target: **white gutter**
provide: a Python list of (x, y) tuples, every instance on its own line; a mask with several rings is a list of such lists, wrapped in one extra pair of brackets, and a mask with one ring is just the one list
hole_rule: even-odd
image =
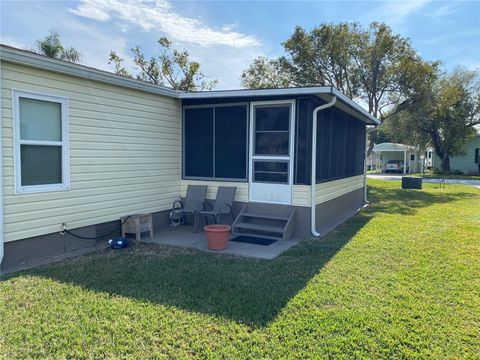
[[(368, 129), (366, 129), (365, 134), (365, 146), (364, 165), (364, 203), (366, 203), (368, 202), (367, 195), (367, 169), (368, 149), (368, 133), (373, 130), (368, 131)], [(372, 154), (373, 156), (373, 152), (372, 150)]]
[[(375, 126), (371, 128), (370, 129), (366, 128), (365, 141), (365, 147), (364, 174), (364, 202), (368, 204), (367, 193), (367, 168), (368, 148), (368, 135), (369, 133), (374, 131), (377, 127)], [(374, 151), (373, 149), (372, 153), (372, 155)]]
[(311, 181), (311, 232), (314, 237), (318, 237), (321, 235), (316, 230), (316, 196), (315, 192), (316, 188), (316, 170), (317, 136), (317, 118), (318, 112), (325, 109), (334, 106), (338, 98), (333, 94), (332, 99), (329, 103), (327, 103), (319, 106), (314, 109), (313, 114), (312, 146)]

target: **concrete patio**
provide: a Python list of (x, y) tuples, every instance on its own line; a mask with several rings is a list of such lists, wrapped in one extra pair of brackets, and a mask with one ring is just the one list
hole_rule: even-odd
[(209, 252), (227, 254), (264, 259), (273, 259), (300, 242), (303, 238), (293, 238), (289, 240), (279, 240), (267, 246), (254, 244), (229, 241), (226, 249), (213, 251), (208, 249), (205, 235), (202, 230), (197, 233), (193, 232), (193, 227), (189, 225), (184, 225), (177, 228), (169, 228), (157, 233), (152, 237), (142, 237), (142, 242), (191, 248)]

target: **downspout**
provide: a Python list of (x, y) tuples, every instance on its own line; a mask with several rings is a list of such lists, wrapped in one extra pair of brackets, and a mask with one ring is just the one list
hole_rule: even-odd
[(333, 95), (332, 99), (329, 103), (321, 105), (317, 107), (313, 110), (313, 119), (312, 142), (312, 152), (311, 175), (311, 232), (314, 237), (318, 237), (321, 235), (316, 230), (316, 196), (315, 192), (316, 188), (316, 166), (317, 144), (317, 118), (318, 112), (327, 108), (332, 107), (336, 103), (337, 97)]
[[(367, 167), (368, 149), (368, 145), (367, 147), (368, 141), (368, 134), (373, 131), (378, 127), (376, 126), (375, 126), (371, 128), (370, 129), (366, 128), (365, 135), (365, 146), (364, 165), (364, 203), (366, 204), (368, 203), (367, 192)], [(372, 156), (373, 159), (373, 150), (371, 154)]]
[[(365, 204), (368, 203), (367, 194), (367, 166), (368, 152), (368, 148), (367, 143), (368, 145), (368, 134), (369, 132), (366, 128), (365, 135), (365, 150), (364, 159), (365, 157), (364, 164), (364, 202)], [(373, 158), (373, 150), (371, 154)]]

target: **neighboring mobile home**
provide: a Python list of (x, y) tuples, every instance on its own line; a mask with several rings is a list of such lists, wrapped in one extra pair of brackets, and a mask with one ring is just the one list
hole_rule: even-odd
[[(462, 173), (466, 175), (480, 175), (480, 134), (477, 135), (468, 140), (462, 147), (462, 154), (460, 155), (450, 156), (450, 167), (452, 172), (458, 172)], [(431, 167), (435, 168), (437, 171), (441, 171), (441, 160), (438, 156), (434, 155), (432, 158), (432, 163)], [(429, 149), (429, 154), (434, 153), (433, 149)]]
[(7, 46), (1, 46), (1, 120), (2, 164), (1, 205), (0, 260), (4, 269), (37, 259), (65, 254), (95, 245), (94, 241), (78, 239), (61, 232), (63, 222), (81, 236), (92, 237), (118, 227), (120, 217), (136, 213), (152, 213), (156, 232), (167, 226), (168, 213), (173, 201), (185, 195), (188, 184), (208, 184), (207, 198), (213, 199), (219, 185), (236, 186), (236, 215), (243, 204), (255, 204), (271, 212), (287, 208), (295, 210), (295, 236), (318, 236), (344, 221), (361, 207), (365, 199), (365, 148), (366, 126), (379, 124), (369, 113), (333, 88), (323, 87), (185, 93), (123, 77), (81, 65), (63, 62)]

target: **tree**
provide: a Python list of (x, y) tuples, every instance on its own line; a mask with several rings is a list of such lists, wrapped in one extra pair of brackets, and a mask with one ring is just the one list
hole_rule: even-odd
[[(200, 70), (200, 63), (189, 60), (189, 54), (186, 50), (180, 51), (172, 48), (172, 44), (167, 38), (163, 37), (158, 40), (160, 47), (160, 55), (157, 57), (146, 58), (139, 47), (132, 48), (131, 53), (133, 57), (133, 61), (138, 68), (139, 72), (135, 77), (139, 80), (150, 82), (159, 85), (166, 85), (178, 90), (187, 91), (196, 91), (200, 90), (211, 89), (217, 85), (218, 80), (207, 81), (205, 77)], [(126, 69), (123, 65), (124, 59), (119, 56), (112, 50), (109, 57), (109, 64), (113, 64), (116, 74), (128, 77), (133, 77)]]
[(480, 80), (478, 72), (458, 68), (451, 73), (437, 71), (434, 78), (430, 81), (419, 85), (418, 93), (414, 96), (417, 100), (414, 105), (401, 110), (387, 120), (385, 124), (388, 131), (396, 136), (402, 141), (410, 143), (414, 141), (420, 144), (432, 144), (436, 154), (441, 160), (441, 170), (446, 173), (450, 172), (450, 155), (462, 155), (461, 148), (476, 131), (475, 126), (480, 125)]
[(67, 48), (62, 45), (59, 34), (56, 30), (52, 29), (48, 35), (42, 39), (37, 41), (37, 48), (32, 50), (33, 51), (47, 56), (51, 58), (62, 60), (70, 62), (75, 63), (79, 62), (81, 55), (75, 48), (71, 47)]
[[(413, 67), (419, 72), (422, 68), (423, 63), (408, 39), (393, 33), (392, 29), (383, 23), (373, 22), (366, 29), (356, 23), (323, 24), (309, 32), (297, 26), (293, 34), (283, 45), (286, 55), (270, 62), (282, 62), (278, 72), (265, 72), (263, 67), (255, 64), (269, 63), (267, 59), (260, 62), (258, 58), (242, 75), (242, 84), (249, 88), (261, 87), (264, 82), (277, 82), (280, 77), (291, 79), (288, 85), (305, 86), (333, 86), (352, 99), (367, 104), (369, 113), (382, 120), (387, 113), (391, 115), (396, 107), (409, 100), (408, 95), (411, 91), (411, 85), (407, 82), (416, 79), (409, 74)], [(372, 147), (377, 133), (370, 133), (369, 151)], [(274, 74), (274, 81), (270, 80)]]
[(257, 57), (250, 66), (250, 67), (242, 72), (242, 86), (249, 88), (278, 88), (294, 86), (295, 85), (291, 73), (288, 68), (288, 64), (284, 58), (274, 59), (269, 59), (265, 57)]

